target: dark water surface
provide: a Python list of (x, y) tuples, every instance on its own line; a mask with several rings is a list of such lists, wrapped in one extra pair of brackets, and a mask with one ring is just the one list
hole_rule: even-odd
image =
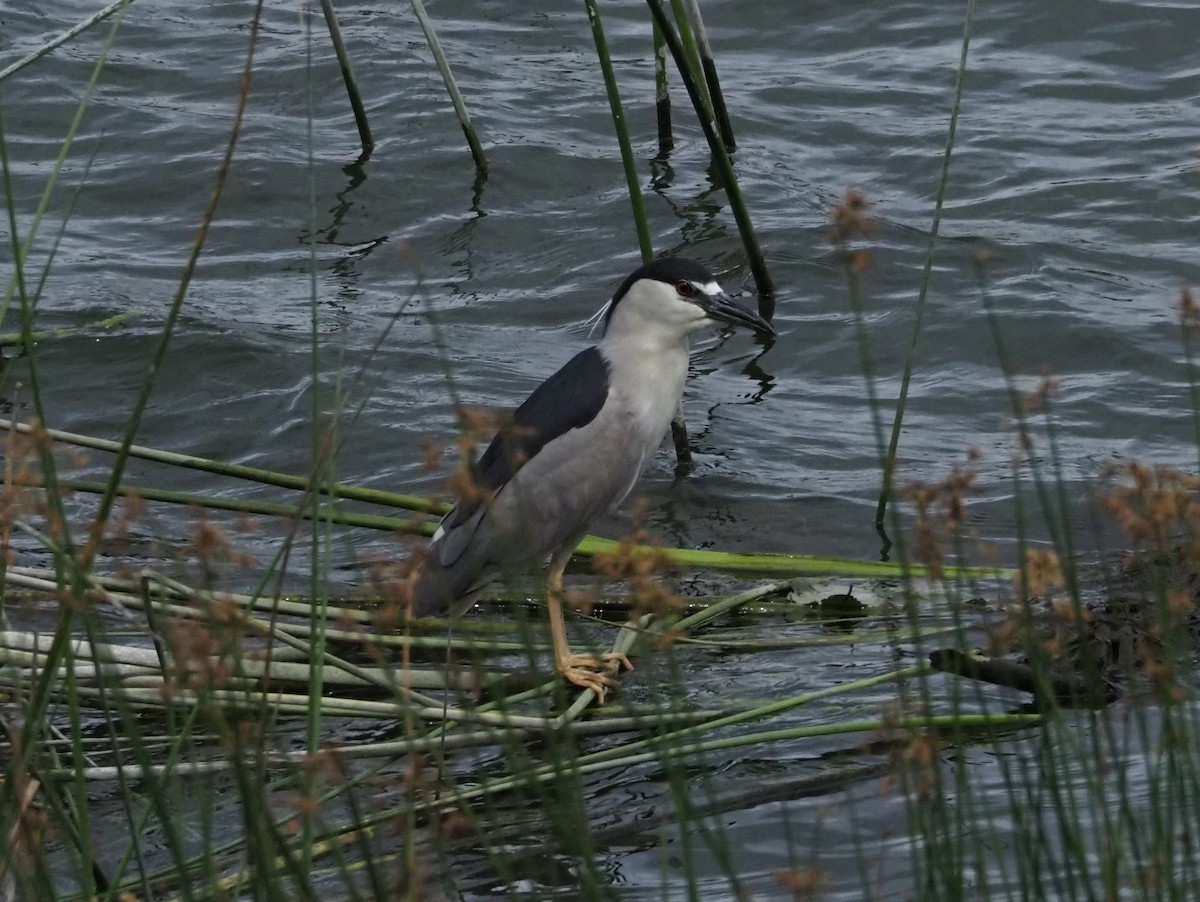
[[(268, 6), (234, 167), (138, 440), (152, 446), (302, 474), (309, 460), (313, 328), (326, 409), (338, 378), (357, 410), (337, 467), (345, 482), (423, 494), (439, 493), (445, 473), (425, 470), (423, 442), (453, 437), (452, 390), (468, 404), (508, 408), (588, 341), (581, 326), (639, 260), (619, 158), (583, 6), (453, 0), (430, 8), (489, 156), (489, 176), (478, 180), (437, 71), (407, 4), (343, 3), (338, 10), (379, 146), (364, 164), (338, 71), (318, 18), (310, 45), (295, 7)], [(1084, 548), (1096, 547), (1088, 498), (1104, 465), (1137, 459), (1187, 466), (1196, 460), (1192, 406), (1175, 305), (1182, 285), (1200, 283), (1200, 176), (1197, 172), (1200, 5), (1077, 1), (982, 3), (976, 13), (958, 131), (903, 438), (898, 482), (941, 479), (975, 447), (985, 494), (969, 508), (971, 529), (1011, 561), (1015, 527), (1010, 471), (1016, 442), (994, 336), (985, 314), (974, 262), (985, 252), (987, 289), (1020, 391), (1034, 389), (1046, 371), (1062, 380), (1053, 400), (1059, 471)], [(680, 481), (665, 446), (640, 485), (652, 531), (670, 544), (876, 558), (880, 547), (871, 521), (881, 476), (844, 269), (828, 242), (830, 210), (849, 187), (866, 194), (877, 229), (864, 282), (870, 350), (886, 428), (909, 343), (961, 52), (963, 4), (708, 1), (704, 8), (739, 142), (735, 165), (777, 287), (777, 340), (766, 352), (746, 334), (700, 337), (684, 403), (699, 467)], [(62, 232), (37, 316), (41, 329), (82, 324), (136, 307), (144, 316), (115, 335), (86, 334), (43, 345), (38, 358), (51, 426), (117, 438), (128, 416), (201, 219), (231, 128), (252, 6), (142, 1), (126, 12), (29, 260), (36, 275)], [(727, 289), (754, 290), (724, 193), (713, 186), (704, 139), (676, 92), (676, 149), (661, 155), (655, 134), (647, 10), (636, 1), (602, 4), (658, 252), (684, 252), (713, 266)], [(0, 85), (0, 103), (21, 232), (27, 231), (109, 27), (103, 24)], [(878, 809), (869, 824), (887, 864), (865, 881), (837, 867), (845, 824), (829, 819), (822, 844), (837, 889), (904, 893), (904, 807), (873, 784), (850, 794)], [(878, 649), (797, 657), (763, 657), (743, 693), (764, 696), (847, 679), (840, 667), (887, 667)], [(16, 60), (88, 12), (78, 4), (14, 2), (0, 7), (0, 66)], [(725, 828), (753, 873), (789, 866), (775, 806), (735, 813)], [(656, 896), (664, 879), (660, 852), (613, 851), (617, 880)], [(258, 495), (262, 490), (135, 466), (132, 475), (186, 490)], [(351, 532), (338, 539), (348, 584), (365, 552), (394, 553), (395, 542)], [(153, 515), (156, 534), (171, 541), (187, 535), (190, 513), (167, 509)], [(728, 678), (715, 660), (697, 678), (718, 689)], [(822, 751), (805, 747), (774, 761), (798, 765)], [(830, 816), (798, 803), (790, 823)], [(5, 219), (0, 276), (13, 272)], [(627, 522), (616, 515), (600, 532), (618, 536)]]

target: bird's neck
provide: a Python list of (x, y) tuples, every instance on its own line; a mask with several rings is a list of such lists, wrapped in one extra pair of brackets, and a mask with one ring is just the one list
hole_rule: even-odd
[(625, 407), (633, 413), (637, 429), (649, 451), (658, 445), (665, 433), (681, 401), (689, 360), (689, 344), (687, 336), (676, 333), (669, 342), (650, 332), (646, 334), (621, 336), (619, 340), (611, 340), (608, 334), (598, 347), (609, 362), (610, 390), (623, 398)]
[(610, 362), (612, 375), (626, 373), (640, 377), (644, 373), (652, 378), (655, 371), (667, 372), (686, 371), (690, 348), (689, 337), (675, 330), (668, 332), (650, 327), (642, 330), (625, 330), (619, 333), (607, 332), (599, 344), (599, 348)]
[(631, 321), (615, 318), (609, 324), (599, 346), (612, 360), (618, 355), (636, 356), (681, 354), (686, 357), (689, 352), (689, 335), (677, 326), (656, 321), (640, 319)]

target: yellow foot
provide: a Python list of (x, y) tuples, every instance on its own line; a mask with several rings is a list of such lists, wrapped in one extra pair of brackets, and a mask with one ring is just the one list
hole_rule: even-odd
[(603, 705), (608, 687), (614, 685), (621, 666), (630, 670), (634, 667), (623, 653), (609, 652), (599, 656), (588, 654), (572, 654), (558, 664), (558, 669), (562, 676), (570, 682), (584, 689), (590, 689), (595, 693), (599, 702)]

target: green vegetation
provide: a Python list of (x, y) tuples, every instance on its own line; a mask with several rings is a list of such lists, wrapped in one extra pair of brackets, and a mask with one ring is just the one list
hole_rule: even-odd
[[(75, 133), (66, 137), (37, 209), (21, 229), (0, 108), (0, 151), (10, 244), (1, 344), (16, 349), (33, 418), (6, 418), (0, 546), (0, 899), (431, 898), (487, 892), (617, 898), (613, 852), (660, 851), (663, 898), (822, 896), (829, 852), (860, 865), (863, 897), (875, 895), (881, 835), (864, 822), (873, 806), (901, 806), (912, 836), (905, 895), (915, 898), (1187, 898), (1197, 891), (1200, 727), (1192, 716), (1195, 578), (1200, 559), (1200, 481), (1187, 472), (1129, 464), (1096, 489), (1096, 511), (1121, 527), (1134, 558), (1109, 566), (1085, 565), (1073, 544), (1052, 415), (1054, 380), (1026, 398), (1005, 363), (1017, 438), (1012, 485), (1022, 524), (1044, 523), (1052, 543), (1035, 546), (1022, 531), (1012, 570), (979, 558), (963, 514), (977, 484), (967, 462), (936, 485), (892, 486), (903, 408), (885, 410), (877, 392), (860, 275), (870, 258), (869, 199), (851, 191), (831, 214), (875, 425), (894, 560), (882, 562), (655, 547), (639, 531), (621, 541), (588, 538), (574, 598), (593, 646), (633, 656), (639, 683), (601, 705), (552, 676), (538, 596), (514, 579), (484, 601), (491, 616), (449, 623), (406, 618), (407, 561), (370, 561), (361, 598), (335, 598), (329, 586), (341, 535), (361, 529), (426, 536), (439, 502), (337, 483), (334, 466), (343, 437), (312, 392), (310, 472), (290, 475), (144, 447), (135, 442), (228, 181), (250, 89), (260, 16), (255, 14), (233, 122), (191, 253), (118, 442), (43, 427), (43, 347), (72, 332), (36, 328), (39, 297), (54, 262), (55, 239), (39, 273), (25, 268)], [(730, 159), (735, 141), (697, 4), (648, 2), (647, 29), (671, 56), (703, 130), (761, 294), (772, 287)], [(192, 505), (191, 538), (163, 552), (164, 566), (127, 566), (119, 546), (152, 505)], [(636, 240), (645, 256), (654, 250), (597, 3), (585, 4), (629, 186)], [(792, 861), (770, 873), (744, 871), (723, 827), (731, 812), (757, 814), (787, 839)], [(131, 459), (212, 476), (210, 494), (184, 493), (126, 481)], [(970, 36), (970, 5), (918, 311), (929, 285)], [(481, 145), (421, 2), (412, 1), (482, 174), (488, 172)], [(744, 579), (735, 592), (679, 598), (666, 588), (677, 572)], [(249, 528), (276, 530), (279, 554), (265, 565), (239, 550)], [(770, 657), (783, 649), (844, 651), (849, 664), (808, 674), (803, 656)], [(735, 675), (774, 666), (771, 698), (746, 697)], [(78, 448), (105, 455), (103, 482), (69, 476)], [(833, 810), (801, 825), (789, 801), (831, 796)], [(112, 29), (79, 105), (86, 110), (125, 8), (111, 7)], [(979, 291), (1002, 362), (1008, 360), (980, 259)], [(1186, 291), (1179, 306), (1186, 353), (1200, 314)], [(313, 385), (320, 384), (317, 282), (311, 292)], [(802, 774), (772, 757), (779, 748), (813, 750)], [(270, 489), (278, 501), (221, 493), (229, 485)], [(350, 65), (329, 6), (324, 7), (348, 81)], [(354, 109), (365, 153), (373, 142), (358, 98)], [(906, 388), (921, 336), (919, 311), (903, 382)], [(15, 550), (17, 537), (41, 550), (36, 567)], [(186, 560), (192, 580), (169, 577), (171, 558)], [(38, 632), (27, 623), (50, 609), (54, 624)], [(117, 317), (72, 329), (109, 329), (126, 324)]]

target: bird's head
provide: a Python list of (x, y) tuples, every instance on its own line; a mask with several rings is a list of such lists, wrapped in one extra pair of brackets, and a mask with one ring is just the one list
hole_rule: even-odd
[(726, 294), (708, 269), (699, 263), (680, 257), (665, 257), (644, 265), (628, 276), (617, 290), (605, 311), (605, 332), (664, 333), (682, 339), (707, 325), (718, 323), (749, 327), (765, 335), (775, 336), (775, 329), (748, 305)]

